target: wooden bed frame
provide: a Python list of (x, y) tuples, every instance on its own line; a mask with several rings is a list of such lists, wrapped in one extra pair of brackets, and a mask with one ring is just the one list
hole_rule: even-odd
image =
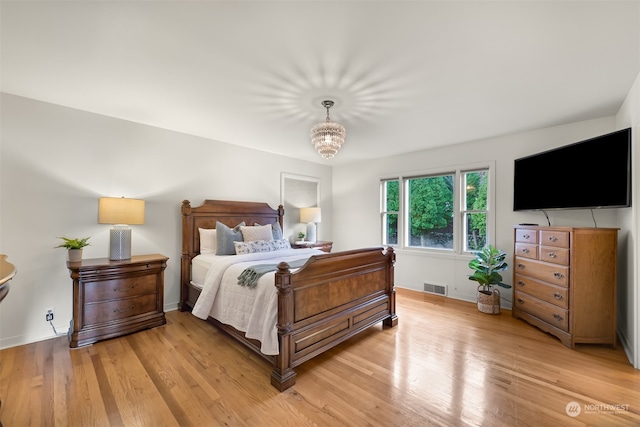
[[(395, 254), (392, 248), (377, 247), (313, 256), (304, 266), (294, 273), (289, 272), (289, 265), (283, 262), (279, 264), (275, 276), (275, 285), (278, 291), (278, 308), (277, 321), (279, 352), (278, 356), (268, 356), (260, 353), (260, 345), (257, 341), (246, 339), (243, 333), (210, 317), (208, 321), (228, 333), (274, 365), (270, 383), (281, 391), (294, 385), (296, 376), (293, 368), (315, 356), (333, 347), (378, 322), (391, 327), (396, 326), (398, 321), (395, 308), (394, 270)], [(276, 211), (265, 203), (205, 200), (200, 207), (192, 207), (186, 199), (182, 204), (182, 232), (181, 293), (179, 309), (183, 311), (192, 309), (200, 291), (190, 284), (192, 259), (200, 253), (199, 228), (213, 229), (218, 221), (232, 228), (242, 221), (249, 225), (282, 223), (284, 210), (281, 205)]]

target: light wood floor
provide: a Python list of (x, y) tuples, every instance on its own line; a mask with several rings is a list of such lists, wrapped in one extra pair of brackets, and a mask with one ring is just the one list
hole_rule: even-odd
[[(558, 340), (510, 316), (509, 310), (497, 315), (481, 314), (472, 304), (399, 289), (397, 298), (398, 326), (392, 329), (375, 326), (333, 350), (298, 367), (297, 385), (280, 394), (269, 382), (270, 366), (210, 325), (185, 312), (167, 312), (167, 325), (71, 351), (64, 337), (0, 351), (0, 419), (5, 427), (42, 426), (461, 426), (640, 426), (640, 372), (632, 368), (620, 347), (580, 346), (574, 351), (563, 347)], [(582, 411), (575, 418), (567, 415), (567, 405)]]

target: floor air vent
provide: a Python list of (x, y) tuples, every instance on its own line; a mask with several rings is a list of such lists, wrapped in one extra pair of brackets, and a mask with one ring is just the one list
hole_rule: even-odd
[(426, 283), (424, 283), (424, 291), (432, 294), (446, 296), (447, 294), (447, 286), (445, 285), (438, 285)]

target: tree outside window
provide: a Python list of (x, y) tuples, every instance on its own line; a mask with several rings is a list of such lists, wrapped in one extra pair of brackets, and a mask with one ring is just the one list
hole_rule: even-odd
[(487, 243), (487, 199), (488, 177), (487, 169), (478, 171), (470, 171), (463, 174), (465, 201), (462, 212), (464, 220), (463, 221), (465, 233), (465, 251), (478, 251), (485, 247)]
[(408, 205), (409, 233), (408, 246), (453, 249), (454, 190), (453, 175), (438, 176), (411, 178), (407, 180), (408, 188)]
[(398, 245), (398, 220), (400, 200), (399, 187), (399, 180), (396, 179), (392, 180), (383, 181), (382, 189), (383, 193), (383, 206), (382, 210), (383, 222), (383, 245)]

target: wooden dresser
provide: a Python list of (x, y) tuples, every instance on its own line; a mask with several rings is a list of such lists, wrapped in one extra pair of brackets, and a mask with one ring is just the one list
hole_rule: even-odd
[(166, 323), (163, 307), (164, 285), (164, 272), (168, 258), (161, 254), (134, 256), (130, 260), (112, 261), (106, 258), (90, 259), (67, 263), (73, 282), (73, 318), (70, 325), (69, 336), (70, 348), (84, 346), (100, 340), (119, 336), (144, 329), (162, 325)]
[(515, 226), (513, 272), (513, 317), (522, 319), (555, 336), (567, 347), (574, 348), (576, 343), (616, 344), (617, 229), (604, 228), (547, 227), (533, 226)]

